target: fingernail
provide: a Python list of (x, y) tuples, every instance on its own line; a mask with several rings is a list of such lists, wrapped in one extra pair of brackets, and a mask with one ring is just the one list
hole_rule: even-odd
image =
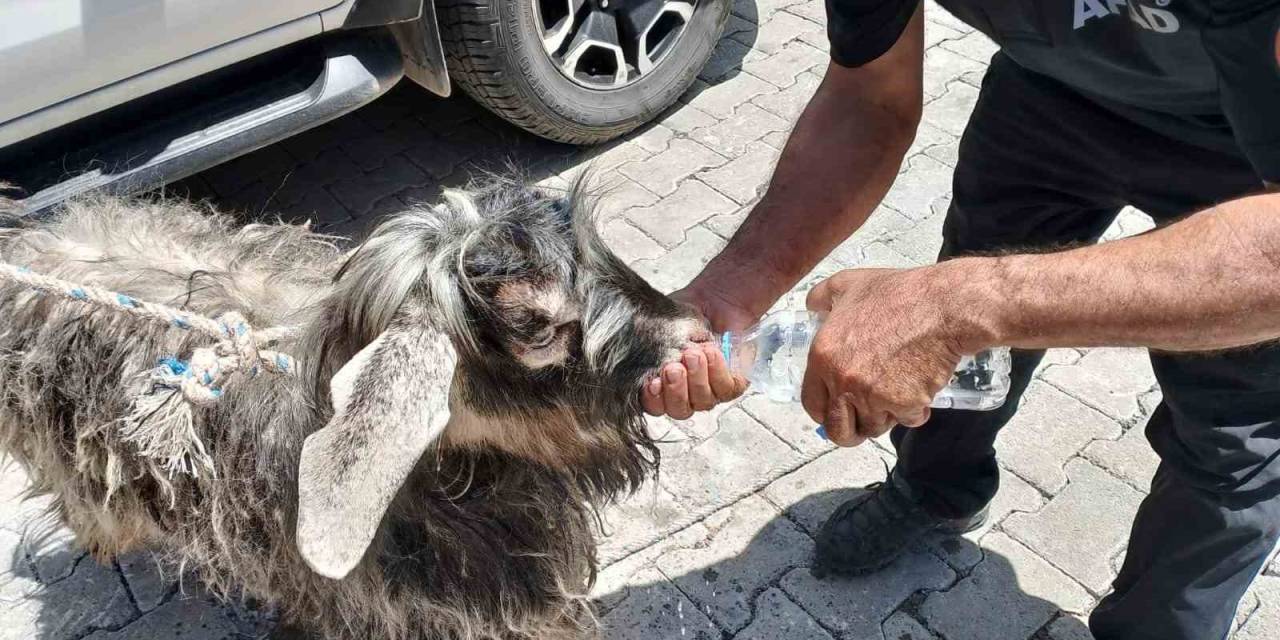
[(690, 372), (694, 372), (698, 370), (700, 366), (700, 358), (694, 354), (687, 354), (683, 357), (683, 361), (686, 367)]
[(681, 369), (673, 367), (668, 369), (663, 373), (668, 383), (679, 383), (681, 376)]
[(662, 384), (661, 379), (655, 377), (648, 383), (647, 387), (650, 394), (656, 397), (660, 395), (662, 388)]
[(815, 429), (815, 432), (822, 440), (829, 441), (829, 438), (824, 426), (820, 425)]

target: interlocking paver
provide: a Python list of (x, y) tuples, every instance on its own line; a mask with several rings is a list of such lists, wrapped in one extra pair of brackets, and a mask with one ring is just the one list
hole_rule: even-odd
[(748, 73), (743, 72), (735, 75), (729, 81), (713, 84), (697, 81), (681, 100), (718, 119), (730, 118), (738, 106), (756, 97), (777, 92), (777, 87)]
[(676, 191), (680, 182), (691, 175), (701, 170), (722, 165), (728, 160), (695, 141), (684, 139), (677, 139), (672, 141), (667, 151), (652, 156), (645, 160), (621, 165), (619, 171), (650, 191), (660, 196), (668, 196)]
[(615, 173), (611, 175), (602, 175), (595, 178), (594, 189), (598, 196), (595, 201), (597, 214), (602, 221), (607, 221), (617, 217), (632, 208), (650, 206), (659, 201), (660, 197), (619, 173)]
[(923, 88), (925, 100), (930, 101), (935, 99), (944, 94), (951, 83), (981, 75), (985, 66), (956, 53), (937, 47), (925, 51)]
[(701, 227), (695, 227), (686, 232), (686, 239), (662, 258), (650, 260), (640, 260), (633, 264), (633, 268), (652, 285), (660, 291), (669, 293), (687, 284), (724, 244), (724, 239)]
[[(840, 270), (862, 266), (870, 266), (866, 250), (874, 244), (880, 243), (880, 247), (885, 248), (884, 242), (911, 229), (915, 222), (890, 208), (882, 205), (876, 208), (861, 228), (839, 245), (815, 267), (805, 279), (805, 287), (811, 286), (816, 280), (828, 277)], [(901, 255), (893, 252), (896, 257)]]
[(842, 639), (880, 638), (881, 622), (911, 594), (923, 589), (944, 589), (956, 579), (954, 572), (934, 556), (927, 553), (908, 553), (880, 572), (854, 578), (819, 580), (805, 567), (793, 569), (781, 581), (782, 588), (792, 599), (813, 616), (825, 627), (836, 631)]
[(933, 21), (963, 33), (969, 33), (975, 31), (974, 28), (956, 18), (949, 12), (942, 7), (934, 0), (926, 0), (925, 5), (925, 15), (927, 20)]
[(732, 14), (741, 18), (753, 24), (769, 21), (777, 12), (803, 1), (801, 0), (734, 0), (731, 10)]
[[(824, 630), (815, 620), (777, 588), (770, 588), (758, 597), (755, 604), (756, 615), (751, 625), (734, 636), (735, 640), (777, 640), (785, 638), (789, 640), (833, 640), (831, 635)], [(893, 640), (903, 640), (894, 636)]]
[(924, 45), (926, 49), (930, 49), (944, 41), (954, 39), (962, 38), (965, 34), (934, 20), (926, 19), (924, 27)]
[(949, 590), (929, 595), (921, 608), (921, 615), (931, 628), (948, 638), (1026, 638), (1045, 624), (1061, 609), (1078, 613), (1086, 610), (1094, 600), (1085, 589), (1021, 544), (998, 531), (983, 537), (985, 557), (970, 574)]
[(761, 140), (766, 144), (779, 151), (783, 150), (790, 136), (790, 130), (785, 131), (777, 131), (768, 134)]
[(1141, 416), (1143, 408), (1139, 398), (1152, 390), (1156, 382), (1146, 350), (1134, 349), (1108, 348), (1091, 350), (1074, 364), (1047, 367), (1041, 374), (1042, 379), (1085, 403), (1117, 420), (1128, 423)]
[(931, 202), (929, 215), (909, 228), (891, 235), (886, 239), (886, 243), (890, 248), (920, 264), (928, 264), (934, 262), (938, 256), (942, 244), (945, 215), (950, 203), (950, 196)]
[(95, 628), (118, 628), (137, 616), (119, 576), (114, 570), (89, 560), (77, 565), (73, 573), (51, 584), (41, 584), (32, 577), (16, 574), (7, 581), (0, 582), (0, 601), (4, 606), (4, 624), (0, 626), (0, 640), (69, 640), (82, 638)]
[(798, 403), (773, 401), (763, 394), (752, 394), (741, 401), (740, 406), (746, 411), (767, 426), (776, 435), (808, 458), (812, 458), (835, 448), (832, 443), (819, 437), (816, 431), (816, 425)]
[(1049, 640), (1094, 640), (1084, 621), (1077, 616), (1069, 615), (1063, 615), (1046, 626), (1046, 632)]
[(667, 247), (675, 246), (684, 240), (687, 229), (696, 225), (707, 217), (730, 213), (738, 209), (738, 205), (707, 185), (695, 179), (684, 180), (675, 192), (653, 206), (633, 208), (626, 212), (625, 218), (652, 238)]
[(920, 266), (918, 262), (898, 252), (882, 241), (878, 241), (866, 246), (862, 251), (862, 259), (858, 266), (866, 268), (906, 268), (916, 266)]
[(37, 522), (30, 525), (23, 533), (23, 551), (30, 560), (39, 581), (45, 584), (50, 584), (69, 576), (87, 553), (76, 545), (73, 534), (68, 530), (42, 522)]
[(151, 552), (142, 550), (118, 558), (118, 563), (127, 587), (140, 611), (148, 612), (160, 605), (177, 587), (172, 569), (165, 570)]
[(356, 216), (366, 215), (378, 201), (410, 187), (427, 183), (427, 176), (412, 163), (402, 156), (396, 156), (386, 161), (381, 169), (370, 174), (337, 181), (330, 187), (330, 191), (337, 200)]
[(639, 586), (632, 587), (627, 597), (614, 607), (602, 620), (608, 639), (613, 640), (651, 640), (655, 638), (679, 638), (693, 640), (718, 640), (722, 637), (721, 632), (708, 618), (657, 570), (651, 568), (633, 576)]
[(1134, 235), (1145, 232), (1154, 228), (1155, 224), (1150, 216), (1132, 207), (1125, 207), (1118, 215), (1116, 219), (1103, 235), (1101, 241), (1108, 241)]
[(794, 122), (799, 116), (816, 90), (822, 79), (821, 75), (810, 71), (798, 75), (795, 83), (786, 89), (762, 95), (754, 99), (753, 103), (781, 117), (788, 122)]
[(752, 142), (747, 144), (745, 151), (741, 156), (718, 168), (707, 171), (699, 176), (702, 181), (741, 204), (751, 203), (764, 191), (779, 153), (776, 149), (761, 142)]
[(655, 566), (704, 612), (726, 630), (737, 631), (748, 625), (752, 617), (751, 597), (773, 583), (792, 567), (804, 563), (811, 553), (811, 540), (765, 500), (757, 496), (751, 496), (710, 516), (702, 523), (708, 532), (699, 545), (669, 550), (656, 560)]
[(979, 63), (987, 63), (998, 50), (998, 46), (984, 34), (976, 30), (959, 38), (949, 38), (941, 43), (941, 47), (948, 50), (965, 56)]
[(367, 172), (380, 168), (388, 159), (409, 149), (420, 145), (423, 140), (431, 137), (430, 131), (422, 123), (410, 117), (405, 117), (382, 129), (372, 130), (365, 135), (351, 138), (342, 143), (341, 148), (345, 155), (352, 159), (361, 170)]
[(924, 154), (949, 166), (954, 167), (958, 164), (958, 159), (960, 138), (954, 138), (946, 143), (930, 147), (924, 150)]
[(681, 507), (670, 493), (653, 481), (649, 481), (628, 500), (608, 507), (602, 511), (603, 539), (598, 550), (598, 556), (601, 562), (607, 564), (645, 547), (663, 536), (688, 524), (696, 515)]
[(706, 513), (755, 492), (800, 462), (800, 456), (753, 418), (737, 407), (725, 412), (720, 418), (718, 428), (710, 437), (682, 451), (670, 445), (665, 446), (663, 463), (665, 471), (660, 480), (661, 485), (670, 490), (685, 510)]
[(1044, 506), (1044, 498), (1033, 486), (1005, 469), (1000, 468), (1000, 489), (989, 506), (987, 523), (983, 527), (959, 537), (941, 534), (932, 534), (927, 541), (929, 548), (958, 572), (967, 573), (983, 559), (984, 552), (979, 544), (990, 531), (1012, 513), (1033, 513)]
[(1116, 439), (1121, 433), (1120, 424), (1051, 386), (1039, 381), (1032, 381), (1026, 392), (1019, 411), (997, 437), (996, 448), (1002, 464), (1043, 491), (1054, 495), (1067, 485), (1068, 479), (1063, 465), (1092, 441), (1099, 438)]
[(660, 153), (666, 150), (675, 134), (673, 130), (664, 124), (656, 123), (646, 127), (631, 138), (632, 142), (653, 154)]
[(874, 446), (866, 445), (855, 448), (835, 450), (772, 483), (764, 489), (763, 495), (795, 521), (810, 535), (816, 535), (822, 524), (839, 504), (854, 497), (858, 489), (868, 484), (884, 480), (886, 469), (893, 463), (890, 456)]
[(917, 129), (915, 137), (904, 157), (909, 158), (930, 148), (950, 142), (956, 139), (952, 135), (927, 122), (922, 121)]
[(703, 221), (702, 225), (720, 237), (726, 239), (731, 238), (748, 213), (749, 208), (745, 207), (739, 209), (735, 212), (713, 216)]
[(798, 40), (787, 43), (772, 55), (749, 58), (743, 62), (743, 70), (780, 88), (786, 88), (792, 86), (800, 74), (811, 69), (826, 67), (830, 59), (828, 53)]
[(827, 18), (825, 2), (822, 0), (806, 0), (789, 6), (784, 11), (804, 18), (824, 27), (827, 27)]
[(746, 152), (749, 143), (753, 142), (772, 132), (785, 131), (790, 124), (777, 116), (752, 104), (748, 103), (739, 106), (733, 116), (711, 126), (698, 129), (691, 133), (689, 137), (728, 157), (737, 157)]
[[(753, 49), (732, 38), (722, 38), (717, 44), (703, 70), (699, 73), (698, 78), (708, 83), (718, 81), (743, 65), (744, 59)], [(754, 25), (747, 23), (743, 26), (754, 32)], [(731, 32), (738, 33), (741, 29)]]
[(940, 129), (950, 135), (958, 137), (962, 134), (975, 107), (979, 90), (963, 82), (954, 82), (947, 86), (943, 94), (936, 99), (925, 105), (922, 117), (925, 122)]
[[(570, 160), (578, 171), (588, 169), (596, 174), (606, 175), (612, 170), (629, 163), (638, 162), (650, 157), (654, 154), (637, 143), (628, 140), (623, 142), (616, 142), (594, 149), (589, 150)], [(572, 168), (564, 177), (569, 178), (576, 174)]]
[(738, 32), (731, 37), (756, 50), (771, 54), (781, 51), (786, 44), (806, 36), (812, 41), (815, 34), (823, 33), (823, 26), (793, 14), (785, 12), (777, 12), (768, 20), (760, 23), (757, 32)]
[(195, 596), (183, 597), (179, 596), (118, 631), (97, 631), (87, 636), (87, 640), (154, 640), (160, 638), (180, 637), (195, 640), (235, 640), (240, 637), (237, 625), (224, 609), (206, 598)]
[(221, 197), (228, 197), (257, 181), (261, 180), (277, 182), (294, 162), (293, 158), (279, 145), (272, 145), (226, 162), (202, 173), (202, 177)]
[(948, 197), (951, 185), (951, 168), (929, 157), (918, 155), (904, 162), (904, 167), (884, 200), (885, 204), (913, 220), (920, 221), (934, 214), (936, 203)]
[(897, 611), (882, 623), (882, 635), (885, 640), (937, 640), (937, 636), (931, 632), (918, 621), (908, 614), (901, 611)]
[(628, 262), (644, 259), (656, 259), (665, 253), (665, 248), (628, 221), (621, 219), (616, 219), (605, 222), (600, 231), (602, 239), (619, 257)]
[(676, 133), (687, 134), (699, 128), (715, 125), (718, 120), (695, 106), (686, 104), (677, 103), (660, 117), (657, 122)]
[(1141, 493), (1087, 461), (1076, 459), (1067, 464), (1064, 470), (1072, 482), (1035, 514), (1013, 514), (1007, 520), (1004, 527), (1010, 534), (1095, 593), (1101, 594), (1108, 588), (1113, 572), (1109, 561), (1125, 546), (1133, 517), (1142, 498)]
[(1261, 577), (1254, 586), (1259, 598), (1259, 605), (1242, 625), (1235, 636), (1235, 640), (1272, 640), (1280, 628), (1280, 578), (1272, 577)]
[(1096, 440), (1084, 449), (1083, 455), (1095, 464), (1122, 479), (1140, 491), (1147, 491), (1160, 460), (1146, 439), (1143, 428), (1139, 425), (1130, 428), (1118, 440)]

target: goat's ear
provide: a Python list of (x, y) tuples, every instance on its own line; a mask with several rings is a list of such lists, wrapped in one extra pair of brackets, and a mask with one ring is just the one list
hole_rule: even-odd
[(457, 356), (447, 336), (424, 327), (407, 328), (393, 326), (351, 359), (330, 381), (335, 412), (328, 425), (307, 437), (302, 450), (298, 480), (299, 501), (296, 542), (305, 561), (317, 574), (336, 579), (342, 578), (360, 562), (394, 496), (429, 445), (439, 437), (449, 420), (449, 393)]

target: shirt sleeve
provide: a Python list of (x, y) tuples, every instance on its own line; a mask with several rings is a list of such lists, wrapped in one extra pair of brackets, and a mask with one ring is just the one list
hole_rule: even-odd
[(1204, 45), (1219, 74), (1222, 107), (1239, 145), (1262, 179), (1272, 183), (1280, 183), (1280, 2), (1221, 1), (1213, 2), (1213, 22), (1203, 30)]
[(875, 60), (892, 48), (902, 34), (921, 0), (825, 0), (828, 19), (827, 28), (832, 61), (847, 67), (858, 67)]

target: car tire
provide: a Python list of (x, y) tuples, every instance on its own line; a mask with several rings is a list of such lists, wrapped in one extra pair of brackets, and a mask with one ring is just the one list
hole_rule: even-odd
[[(579, 54), (574, 64), (554, 59), (543, 25), (537, 3), (549, 0), (437, 0), (441, 36), (451, 79), (481, 105), (523, 129), (552, 140), (574, 144), (600, 143), (627, 133), (662, 113), (688, 89), (710, 56), (723, 31), (732, 0), (696, 0), (690, 17), (682, 15), (667, 22), (682, 20), (678, 37), (672, 38), (657, 62), (649, 60), (644, 74), (629, 66), (626, 84), (616, 83), (624, 45), (603, 54), (587, 50), (598, 59), (604, 54), (603, 67), (613, 66), (615, 75), (604, 72), (603, 78), (615, 86), (599, 87), (585, 83), (596, 77), (589, 73), (570, 75), (563, 68), (581, 66), (587, 55)], [(609, 5), (609, 0), (568, 0), (596, 12)], [(636, 41), (645, 41), (659, 21), (655, 16)], [(615, 26), (615, 41), (622, 40), (623, 27)], [(617, 18), (619, 26), (624, 18), (636, 22), (637, 17)], [(632, 44), (633, 59), (635, 49), (642, 45)]]

